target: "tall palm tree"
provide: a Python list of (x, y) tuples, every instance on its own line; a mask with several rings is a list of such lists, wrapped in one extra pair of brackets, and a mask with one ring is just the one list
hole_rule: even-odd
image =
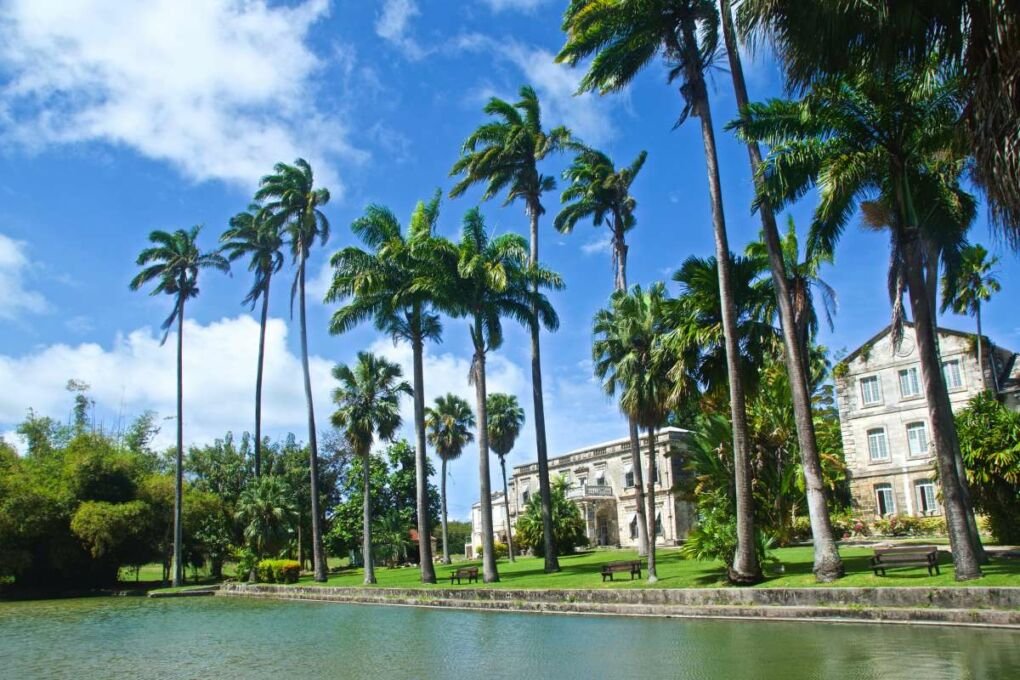
[(254, 283), (242, 303), (250, 304), (252, 309), (262, 299), (257, 365), (255, 399), (255, 424), (254, 461), (256, 478), (261, 475), (261, 450), (262, 446), (261, 425), (262, 392), (266, 329), (268, 318), (269, 297), (272, 278), (283, 266), (284, 258), (282, 251), (284, 244), (283, 236), (277, 217), (257, 204), (251, 204), (248, 209), (232, 217), (228, 228), (221, 237), (222, 248), (230, 262), (246, 256), (250, 258), (248, 270), (254, 274)]
[[(948, 271), (942, 282), (943, 290), (942, 313), (951, 307), (955, 313), (974, 316), (976, 320), (977, 342), (977, 357), (982, 376), (982, 387), (984, 383), (983, 347), (985, 343), (982, 327), (981, 312), (982, 303), (989, 301), (993, 295), (1002, 289), (993, 267), (999, 262), (997, 257), (990, 257), (988, 252), (981, 244), (974, 244), (963, 249), (959, 271)], [(990, 364), (994, 387), (998, 390), (998, 373), (993, 359)]]
[[(505, 234), (490, 240), (480, 211), (476, 207), (466, 214), (460, 241), (456, 249), (456, 282), (455, 315), (471, 319), (470, 336), (474, 349), (470, 378), (475, 387), (477, 423), (487, 424), (486, 356), (490, 350), (498, 349), (503, 343), (502, 319), (509, 318), (530, 327), (538, 323), (552, 330), (558, 327), (558, 317), (545, 295), (538, 291), (544, 288), (562, 289), (562, 281), (558, 275), (538, 265), (528, 265), (526, 240), (515, 234)], [(488, 453), (490, 448), (487, 427), (478, 427), (480, 487), (483, 553), (483, 578), (486, 583), (499, 581), (495, 560), (492, 531), (492, 512)]]
[(447, 479), (447, 464), (460, 457), (464, 447), (473, 441), (474, 437), (471, 430), (475, 425), (474, 416), (467, 401), (453, 394), (448, 394), (436, 398), (434, 407), (426, 409), (427, 440), (434, 448), (441, 461), (441, 511), (443, 558), (443, 564), (450, 564), (447, 527), (448, 522), (446, 485)]
[(295, 500), (284, 478), (280, 476), (267, 474), (245, 487), (239, 496), (234, 518), (243, 526), (243, 534), (259, 561), (268, 553), (276, 553), (292, 532), (294, 525), (300, 520)]
[(175, 472), (173, 587), (183, 585), (183, 560), (182, 556), (183, 534), (182, 517), (183, 495), (183, 326), (186, 301), (199, 295), (198, 277), (201, 270), (210, 268), (229, 272), (229, 262), (217, 252), (201, 252), (197, 242), (201, 227), (196, 225), (189, 230), (179, 229), (171, 233), (159, 230), (150, 233), (149, 240), (153, 245), (143, 250), (135, 263), (143, 269), (130, 281), (130, 290), (137, 290), (151, 282), (155, 282), (151, 295), (166, 294), (174, 297), (173, 310), (161, 325), (164, 334), (160, 344), (165, 343), (173, 323), (177, 323), (177, 411), (176, 416), (177, 434)]
[[(463, 175), (450, 193), (451, 197), (461, 196), (474, 183), (486, 183), (483, 200), (488, 200), (506, 190), (505, 205), (521, 199), (530, 223), (529, 265), (537, 268), (539, 260), (538, 224), (540, 216), (546, 212), (541, 200), (542, 194), (555, 188), (555, 177), (540, 174), (538, 166), (549, 154), (559, 151), (571, 141), (571, 133), (563, 126), (546, 131), (542, 125), (540, 106), (536, 92), (529, 86), (521, 86), (520, 100), (512, 104), (496, 97), (491, 98), (483, 111), (497, 120), (484, 124), (474, 131), (463, 144), (461, 156), (451, 169), (451, 176)], [(553, 539), (552, 510), (542, 382), (539, 313), (533, 309), (533, 320), (530, 324), (532, 359), (531, 369), (537, 456), (544, 531), (546, 572), (558, 572), (559, 566)]]
[(665, 334), (665, 307), (667, 296), (664, 284), (653, 284), (646, 292), (640, 286), (613, 294), (608, 308), (597, 311), (594, 321), (593, 363), (596, 376), (602, 380), (606, 393), (611, 396), (618, 393), (621, 410), (637, 425), (646, 429), (648, 436), (648, 460), (647, 477), (643, 478), (640, 468), (640, 456), (636, 454), (633, 461), (637, 491), (639, 535), (643, 523), (647, 534), (648, 582), (657, 582), (655, 539), (657, 531), (655, 493), (655, 485), (658, 477), (656, 467), (655, 431), (665, 420), (671, 401), (667, 354), (661, 350), (661, 341)]
[[(805, 279), (789, 269), (797, 263), (784, 256), (783, 246), (772, 207), (765, 201), (758, 206), (763, 229), (763, 258), (770, 267), (785, 348), (785, 360), (790, 383), (809, 515), (812, 531), (814, 558), (813, 570), (818, 581), (829, 582), (841, 577), (844, 573), (828, 511), (821, 463), (811, 406), (809, 365), (806, 320), (804, 316), (809, 288), (802, 285)], [(730, 0), (719, 0), (721, 23), (737, 105), (742, 112), (749, 102), (731, 9)], [(757, 143), (748, 141), (747, 146), (752, 174), (757, 178), (762, 156)]]
[(376, 584), (373, 561), (371, 532), (372, 514), (370, 488), (370, 452), (376, 436), (381, 440), (390, 440), (401, 425), (399, 410), (400, 395), (413, 393), (409, 384), (402, 380), (402, 370), (398, 365), (368, 352), (359, 352), (354, 367), (339, 363), (332, 371), (334, 377), (341, 385), (333, 390), (333, 400), (337, 407), (331, 419), (333, 426), (344, 431), (344, 437), (354, 453), (362, 459), (364, 475), (363, 484), (363, 555), (365, 584)]
[(293, 165), (277, 163), (272, 174), (263, 177), (255, 197), (256, 201), (265, 201), (265, 208), (277, 215), (287, 234), (296, 270), (295, 280), (291, 289), (291, 311), (296, 296), (298, 300), (303, 377), (307, 412), (309, 444), (312, 536), (314, 579), (323, 583), (327, 578), (326, 561), (322, 545), (322, 519), (318, 483), (319, 468), (317, 439), (308, 355), (306, 303), (306, 278), (307, 262), (311, 249), (317, 241), (323, 245), (328, 241), (330, 225), (321, 208), (331, 199), (328, 189), (315, 187), (313, 171), (306, 160), (298, 158)]
[(693, 115), (700, 120), (710, 198), (720, 293), (723, 304), (722, 323), (726, 348), (732, 422), (737, 524), (737, 548), (730, 574), (731, 581), (752, 584), (762, 578), (754, 543), (754, 529), (745, 396), (740, 377), (735, 317), (732, 302), (734, 293), (729, 268), (729, 251), (715, 138), (705, 74), (716, 56), (720, 18), (711, 0), (620, 0), (614, 3), (595, 0), (572, 0), (566, 11), (563, 26), (568, 38), (556, 60), (575, 66), (583, 59), (592, 58), (578, 91), (598, 91), (604, 94), (624, 88), (644, 66), (661, 54), (669, 64), (669, 79), (681, 81), (680, 92), (685, 101), (677, 126)]
[(488, 437), (490, 449), (499, 457), (503, 483), (505, 518), (507, 533), (508, 557), (512, 563), (515, 559), (510, 517), (510, 505), (506, 469), (506, 457), (513, 448), (525, 421), (525, 414), (514, 395), (502, 393), (491, 393), (487, 399)]
[[(910, 303), (957, 580), (980, 578), (980, 542), (969, 519), (957, 464), (960, 452), (937, 344), (933, 306), (926, 277), (926, 243), (939, 243), (966, 223), (973, 202), (958, 184), (963, 165), (953, 152), (962, 102), (954, 74), (933, 68), (926, 71), (903, 69), (886, 73), (865, 73), (816, 83), (800, 102), (775, 101), (750, 105), (737, 125), (744, 137), (767, 144), (772, 151), (762, 168), (762, 187), (771, 203), (776, 206), (801, 195), (815, 182), (821, 192), (808, 249), (832, 250), (860, 202), (879, 193), (878, 204), (891, 208), (895, 218), (888, 220), (892, 244), (890, 276), (894, 305), (894, 326), (904, 291)], [(956, 220), (941, 217), (956, 214)]]
[(439, 294), (431, 279), (436, 266), (433, 255), (433, 231), (438, 218), (440, 195), (438, 191), (431, 201), (418, 203), (412, 215), (408, 234), (403, 234), (397, 218), (385, 207), (370, 205), (362, 217), (354, 221), (351, 229), (371, 251), (349, 246), (333, 256), (334, 277), (325, 302), (347, 302), (332, 316), (329, 332), (336, 334), (345, 332), (364, 320), (372, 319), (378, 329), (389, 334), (395, 342), (402, 340), (411, 345), (413, 360), (414, 410), (416, 442), (416, 491), (421, 579), (426, 583), (436, 583), (431, 550), (431, 530), (429, 526), (423, 360), (425, 341), (439, 341), (442, 328), (436, 311)]

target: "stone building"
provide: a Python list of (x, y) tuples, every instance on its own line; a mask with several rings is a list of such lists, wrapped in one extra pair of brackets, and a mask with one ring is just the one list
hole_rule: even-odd
[[(935, 479), (935, 459), (913, 325), (906, 324), (901, 345), (894, 350), (889, 326), (846, 357), (835, 374), (842, 438), (854, 504), (864, 516), (912, 515), (917, 516), (942, 514)], [(938, 334), (943, 370), (954, 412), (964, 407), (971, 398), (983, 390), (994, 390), (1011, 406), (1015, 403), (1020, 368), (1016, 354), (999, 347), (985, 352), (983, 370), (979, 368), (975, 351), (976, 335), (940, 327)]]
[[(564, 477), (569, 485), (567, 496), (579, 506), (587, 527), (587, 535), (592, 546), (637, 547), (636, 493), (629, 437), (619, 439), (585, 447), (549, 459), (550, 478)], [(670, 427), (657, 431), (656, 440), (656, 545), (676, 545), (682, 542), (695, 522), (695, 512), (692, 505), (677, 498), (672, 489), (682, 474), (682, 461), (690, 432), (681, 428)], [(538, 494), (538, 466), (536, 462), (514, 467), (509, 486), (510, 519), (513, 526), (531, 497)], [(502, 491), (493, 494), (493, 528), (496, 540), (505, 540), (504, 500)], [(475, 548), (481, 545), (480, 502), (472, 506), (472, 543)], [(642, 472), (647, 476), (647, 435), (641, 437)]]

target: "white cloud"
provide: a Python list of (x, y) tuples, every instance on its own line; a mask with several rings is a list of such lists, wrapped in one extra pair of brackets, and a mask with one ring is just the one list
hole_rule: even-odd
[(40, 292), (29, 290), (26, 286), (26, 275), (33, 266), (26, 254), (25, 244), (0, 234), (0, 320), (14, 320), (26, 313), (43, 313), (50, 307)]
[(594, 238), (581, 245), (581, 251), (586, 255), (609, 253), (611, 252), (611, 237), (607, 235)]
[(495, 12), (510, 10), (529, 12), (546, 3), (546, 0), (482, 0), (482, 2)]
[(277, 161), (303, 156), (319, 169), (321, 180), (339, 194), (339, 180), (328, 164), (331, 159), (360, 160), (364, 154), (350, 145), (345, 123), (309, 102), (314, 101), (313, 78), (324, 65), (307, 44), (309, 28), (328, 13), (328, 0), (309, 0), (293, 6), (269, 6), (265, 0), (150, 0), (146, 2), (111, 2), (107, 0), (12, 0), (6, 3), (0, 29), (0, 66), (9, 73), (0, 107), (0, 127), (5, 138), (33, 150), (49, 145), (99, 141), (128, 147), (150, 158), (166, 161), (196, 182), (217, 178), (249, 187)]
[(409, 59), (416, 60), (426, 57), (426, 52), (416, 40), (410, 34), (410, 21), (421, 14), (415, 0), (384, 0), (382, 11), (375, 24), (375, 30), (377, 35), (400, 49)]

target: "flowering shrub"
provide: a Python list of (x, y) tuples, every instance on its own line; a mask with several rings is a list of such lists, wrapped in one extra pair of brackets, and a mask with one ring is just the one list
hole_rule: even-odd
[(294, 560), (263, 560), (258, 563), (256, 570), (257, 577), (259, 582), (278, 583), (296, 583), (300, 574), (300, 564)]

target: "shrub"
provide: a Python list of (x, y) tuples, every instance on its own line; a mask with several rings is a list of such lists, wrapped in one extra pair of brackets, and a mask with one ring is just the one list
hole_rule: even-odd
[(508, 557), (509, 553), (508, 546), (506, 543), (499, 541), (494, 541), (494, 552), (496, 558), (504, 558)]
[(263, 560), (258, 563), (256, 570), (256, 574), (259, 582), (278, 583), (297, 583), (300, 573), (300, 563), (294, 560)]
[(833, 529), (834, 534), (837, 539), (854, 538), (866, 536), (870, 535), (869, 524), (859, 517), (854, 516), (849, 510), (839, 512), (830, 514), (830, 519)]

